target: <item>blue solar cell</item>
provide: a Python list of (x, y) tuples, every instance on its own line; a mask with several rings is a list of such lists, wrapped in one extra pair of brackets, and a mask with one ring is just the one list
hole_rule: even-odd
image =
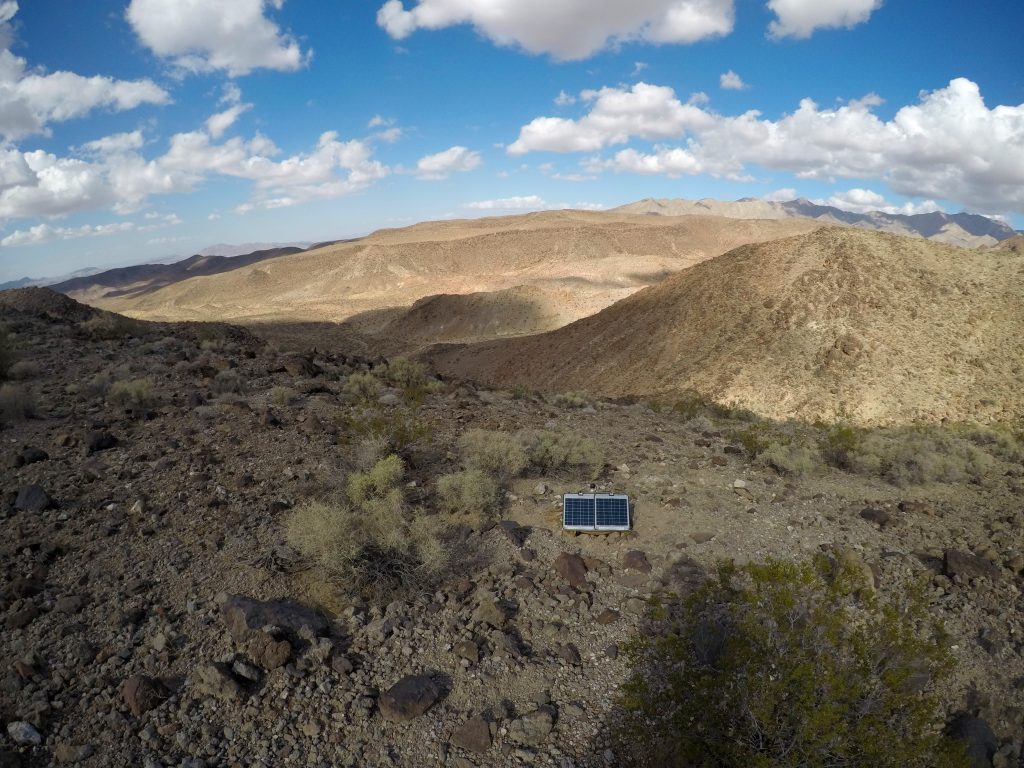
[(595, 523), (595, 514), (593, 498), (568, 497), (564, 501), (564, 517), (563, 522), (566, 527), (594, 527)]
[(629, 523), (629, 515), (628, 498), (621, 496), (597, 497), (596, 502), (596, 526), (601, 527), (626, 527)]

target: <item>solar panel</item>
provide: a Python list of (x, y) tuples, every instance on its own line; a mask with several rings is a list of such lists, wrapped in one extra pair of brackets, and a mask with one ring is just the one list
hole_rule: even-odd
[(563, 527), (572, 530), (607, 531), (630, 530), (630, 513), (628, 496), (619, 494), (594, 494), (564, 494), (563, 499)]

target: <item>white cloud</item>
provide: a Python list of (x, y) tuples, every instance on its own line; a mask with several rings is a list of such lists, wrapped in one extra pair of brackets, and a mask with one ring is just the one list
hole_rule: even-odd
[(421, 158), (417, 163), (416, 172), (417, 177), (424, 180), (439, 180), (446, 179), (451, 173), (471, 171), (479, 167), (482, 161), (479, 153), (462, 146), (453, 146), (447, 150)]
[(371, 129), (381, 127), (386, 128), (394, 125), (396, 121), (394, 118), (386, 118), (380, 115), (374, 115), (368, 123), (367, 127)]
[(720, 88), (727, 90), (745, 90), (748, 86), (736, 72), (730, 70), (720, 75)]
[(475, 210), (490, 211), (554, 210), (570, 209), (598, 211), (603, 210), (607, 207), (601, 203), (583, 202), (570, 203), (566, 202), (553, 204), (549, 203), (539, 196), (535, 195), (529, 195), (471, 202), (464, 205), (464, 208)]
[(578, 121), (565, 118), (549, 117), (537, 118), (521, 129), (519, 137), (507, 150), (510, 155), (521, 155), (530, 151), (541, 150), (561, 152), (574, 151), (595, 151), (611, 144), (625, 143), (632, 137), (654, 140), (672, 138), (703, 123), (713, 121), (712, 117), (694, 104), (683, 104), (676, 97), (672, 88), (639, 82), (628, 89), (607, 87), (597, 91), (584, 91), (580, 98), (593, 104), (590, 112)]
[(116, 111), (131, 110), (143, 104), (166, 104), (171, 100), (167, 92), (148, 79), (127, 81), (101, 76), (86, 77), (67, 71), (49, 73), (27, 68), (26, 60), (13, 54), (7, 47), (10, 41), (9, 23), (18, 10), (17, 2), (0, 2), (0, 139), (15, 140), (34, 134), (46, 132), (48, 124), (79, 118), (98, 108), (106, 108)]
[(873, 12), (882, 6), (884, 0), (768, 0), (768, 8), (778, 16), (769, 26), (769, 36), (776, 38), (790, 37), (799, 38), (809, 38), (817, 28), (850, 28), (867, 21)]
[(621, 42), (639, 40), (655, 43), (690, 43), (731, 33), (734, 21), (733, 0), (633, 0), (627, 3), (620, 0), (562, 0), (556, 3), (537, 0), (415, 0), (407, 11), (403, 0), (387, 0), (378, 11), (377, 21), (394, 39), (404, 39), (419, 29), (437, 29), (468, 23), (497, 44), (518, 46), (531, 53), (546, 53), (563, 60), (581, 59)]
[(796, 188), (782, 188), (761, 196), (763, 200), (771, 202), (788, 202), (798, 198), (798, 194)]
[(516, 196), (506, 198), (478, 201), (465, 204), (465, 208), (477, 210), (534, 210), (546, 208), (547, 204), (544, 199), (536, 195)]
[(620, 152), (611, 160), (593, 159), (587, 166), (592, 170), (607, 168), (644, 173), (688, 174), (705, 173), (741, 180), (748, 179), (751, 167), (792, 172), (799, 178), (831, 181), (837, 177), (880, 180), (902, 196), (957, 201), (974, 210), (1002, 212), (1024, 211), (1024, 105), (987, 107), (976, 84), (960, 77), (941, 90), (921, 93), (918, 103), (902, 107), (886, 122), (871, 111), (880, 101), (876, 95), (824, 110), (807, 98), (792, 113), (775, 120), (764, 119), (757, 110), (725, 117), (691, 103), (683, 105), (670, 88), (639, 84), (630, 89), (609, 87), (597, 92), (591, 112), (577, 121), (543, 116), (523, 127), (518, 140), (507, 148), (512, 156), (536, 150), (590, 152), (636, 139), (664, 142), (669, 139), (684, 141), (678, 148), (659, 144), (648, 154), (632, 149)]
[(563, 90), (561, 90), (554, 100), (554, 103), (558, 106), (567, 106), (576, 103), (577, 99)]
[(233, 77), (243, 75), (260, 68), (284, 71), (296, 71), (308, 63), (312, 51), (304, 51), (292, 36), (283, 32), (266, 14), (268, 9), (280, 10), (285, 0), (132, 0), (126, 12), (127, 19), (142, 42), (158, 56), (169, 60), (179, 69), (186, 72), (204, 72), (223, 70)]
[(206, 130), (212, 138), (220, 138), (225, 132), (229, 128), (235, 123), (240, 116), (251, 109), (253, 105), (248, 103), (236, 104), (221, 112), (213, 115), (206, 121)]
[(814, 204), (829, 206), (856, 213), (865, 213), (873, 211), (879, 211), (890, 214), (910, 215), (933, 212), (943, 210), (934, 200), (927, 200), (920, 203), (908, 202), (900, 206), (891, 203), (882, 195), (871, 190), (859, 188), (854, 188), (846, 191), (836, 193), (827, 199), (819, 199), (813, 200)]
[(36, 245), (54, 241), (76, 239), (87, 237), (107, 236), (133, 230), (136, 226), (130, 222), (119, 222), (110, 224), (96, 225), (86, 225), (71, 228), (59, 227), (55, 228), (45, 224), (40, 224), (25, 230), (17, 230), (0, 240), (0, 246), (11, 247)]

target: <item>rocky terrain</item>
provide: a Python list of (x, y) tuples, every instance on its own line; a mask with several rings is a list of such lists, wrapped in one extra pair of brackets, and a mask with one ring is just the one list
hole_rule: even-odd
[(408, 468), (404, 492), (420, 514), (435, 514), (433, 479), (458, 467), (456, 440), (470, 428), (507, 431), (532, 428), (590, 436), (605, 452), (597, 487), (628, 492), (635, 501), (635, 530), (627, 534), (570, 537), (559, 529), (559, 493), (585, 487), (590, 477), (570, 471), (529, 475), (512, 482), (496, 524), (460, 529), (466, 556), (457, 571), (427, 589), (374, 605), (326, 579), (286, 545), (281, 522), (296, 504), (337, 494), (356, 465), (354, 436), (366, 413), (349, 388), (353, 375), (378, 369), (384, 361), (331, 349), (314, 354), (273, 347), (248, 331), (224, 325), (126, 323), (41, 289), (0, 293), (0, 318), (20, 359), (4, 387), (0, 496), (0, 765), (165, 766), (644, 766), (643, 732), (624, 742), (616, 733), (618, 688), (629, 673), (625, 644), (644, 628), (649, 596), (686, 591), (721, 558), (801, 557), (823, 552), (862, 564), (882, 596), (923, 580), (929, 607), (949, 631), (956, 666), (940, 692), (947, 716), (968, 713), (971, 737), (985, 765), (1020, 766), (1024, 723), (1024, 616), (1022, 602), (1024, 465), (1009, 443), (975, 439), (988, 458), (969, 480), (897, 485), (884, 477), (820, 466), (799, 475), (782, 475), (743, 448), (750, 418), (718, 410), (673, 410), (653, 402), (608, 401), (491, 390), (447, 379), (419, 404), (394, 389), (375, 394), (374, 419), (421, 425), (401, 451)]
[(834, 419), (840, 416), (870, 424), (941, 420), (1012, 421), (1024, 415), (1019, 383), (1024, 364), (1024, 260), (1010, 250), (971, 251), (924, 240), (833, 226), (792, 238), (742, 247), (677, 274), (594, 315), (547, 334), (464, 346), (441, 346), (428, 355), (439, 372), (503, 387), (528, 386), (554, 391), (585, 390), (605, 396), (654, 395), (693, 390), (772, 418)]
[(731, 202), (706, 199), (694, 201), (679, 199), (653, 199), (649, 198), (614, 209), (619, 212), (662, 216), (705, 215), (723, 216), (743, 219), (748, 218), (774, 219), (801, 218), (813, 219), (823, 224), (846, 225), (906, 236), (914, 236), (967, 248), (993, 246), (1019, 234), (1004, 222), (983, 215), (965, 213), (949, 214), (939, 211), (917, 214), (894, 214), (881, 211), (852, 212), (831, 206), (818, 204), (803, 198), (784, 202), (747, 198)]

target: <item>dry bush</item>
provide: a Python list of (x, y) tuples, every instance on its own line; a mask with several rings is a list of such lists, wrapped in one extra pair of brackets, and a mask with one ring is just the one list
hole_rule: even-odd
[(382, 601), (390, 599), (394, 594), (420, 590), (431, 586), (448, 565), (449, 555), (443, 541), (442, 525), (436, 516), (414, 516), (407, 510), (401, 487), (404, 469), (400, 458), (393, 455), (381, 460), (370, 471), (353, 473), (348, 480), (348, 498), (340, 503), (308, 502), (297, 507), (285, 520), (285, 535), (289, 544), (316, 564), (340, 588)]
[(382, 435), (367, 435), (360, 438), (356, 443), (353, 450), (353, 457), (356, 468), (363, 471), (370, 470), (374, 465), (388, 454), (391, 449), (391, 443), (389, 437)]
[(428, 428), (414, 411), (400, 408), (383, 408), (374, 405), (355, 412), (343, 411), (339, 417), (339, 428), (342, 434), (348, 436), (349, 440), (358, 442), (366, 438), (384, 441), (389, 449), (385, 452), (398, 453), (406, 452), (428, 434)]
[(940, 428), (879, 430), (865, 435), (850, 458), (850, 468), (853, 472), (880, 476), (897, 486), (918, 485), (934, 482), (947, 483), (979, 482), (995, 468), (995, 461), (992, 456), (968, 441)]
[(109, 312), (102, 312), (78, 325), (91, 338), (108, 340), (139, 336), (144, 332), (145, 326), (139, 321)]
[(348, 376), (345, 382), (343, 390), (347, 394), (361, 401), (368, 402), (372, 401), (378, 397), (383, 388), (383, 383), (375, 376), (369, 372), (355, 372)]
[(530, 464), (545, 474), (564, 470), (584, 472), (589, 479), (597, 478), (604, 466), (604, 456), (596, 442), (589, 438), (572, 432), (558, 432), (547, 430), (525, 430), (517, 433), (517, 438), (524, 448)]
[(138, 410), (148, 409), (156, 405), (158, 400), (155, 394), (152, 380), (145, 378), (139, 378), (127, 381), (119, 381), (110, 385), (105, 398), (111, 405)]
[(0, 422), (9, 423), (25, 420), (35, 415), (36, 411), (36, 404), (31, 395), (21, 385), (5, 384), (0, 387)]
[(489, 474), (499, 482), (504, 483), (523, 472), (529, 464), (529, 458), (522, 441), (517, 436), (502, 432), (477, 429), (473, 429), (464, 433), (459, 439), (458, 445), (463, 462), (467, 469), (476, 470)]
[(12, 380), (26, 380), (35, 378), (40, 374), (41, 370), (39, 364), (33, 361), (22, 360), (13, 363), (9, 368), (7, 372), (7, 377)]
[(770, 442), (766, 448), (762, 450), (758, 456), (758, 460), (761, 464), (771, 467), (781, 474), (794, 476), (798, 477), (813, 473), (821, 464), (820, 456), (809, 446), (797, 443), (787, 442)]
[(480, 529), (483, 524), (491, 519), (496, 511), (499, 497), (499, 486), (491, 476), (479, 470), (466, 470), (459, 472), (440, 476), (436, 481), (436, 489), (440, 510), (449, 514), (468, 516), (471, 520), (474, 528)]
[(233, 370), (224, 370), (217, 373), (211, 382), (211, 389), (214, 393), (219, 395), (228, 394), (240, 394), (243, 390), (243, 382), (237, 371)]
[(593, 404), (588, 395), (582, 392), (567, 392), (555, 394), (551, 401), (553, 405), (563, 408), (584, 408)]
[(109, 391), (113, 381), (111, 374), (106, 371), (101, 371), (92, 376), (89, 381), (85, 384), (82, 391), (85, 397), (89, 399), (105, 399)]
[(283, 407), (290, 405), (295, 396), (294, 390), (283, 386), (274, 386), (270, 392), (270, 401), (274, 404)]
[(973, 426), (965, 429), (964, 438), (994, 456), (1003, 460), (1016, 463), (1024, 462), (1024, 434), (1015, 434), (1004, 427), (994, 426), (983, 427), (979, 426)]
[(16, 358), (14, 348), (6, 328), (0, 326), (0, 380), (5, 379)]

